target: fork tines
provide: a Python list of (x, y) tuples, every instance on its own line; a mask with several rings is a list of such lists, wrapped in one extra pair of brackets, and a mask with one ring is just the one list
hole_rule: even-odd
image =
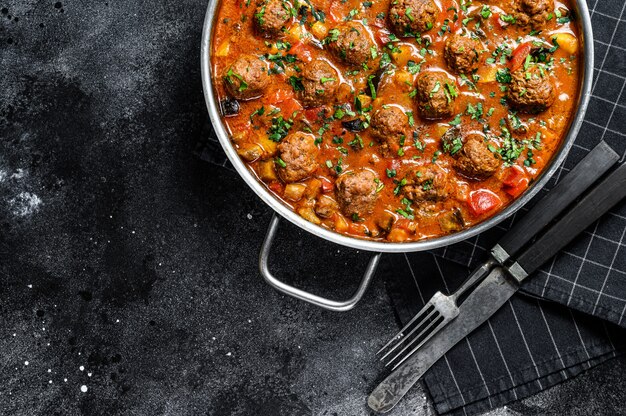
[(376, 353), (383, 354), (379, 359), (387, 366), (391, 365), (395, 368), (411, 355), (413, 351), (419, 348), (444, 325), (445, 318), (433, 304), (434, 298), (426, 304), (418, 314), (413, 317), (409, 323), (393, 338)]

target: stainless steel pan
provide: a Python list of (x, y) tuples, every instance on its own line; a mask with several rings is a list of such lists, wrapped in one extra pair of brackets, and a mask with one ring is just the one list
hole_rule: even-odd
[[(576, 114), (571, 123), (568, 134), (553, 158), (540, 176), (523, 195), (495, 216), (483, 222), (457, 233), (438, 238), (406, 243), (390, 243), (364, 240), (339, 234), (309, 222), (297, 214), (270, 193), (241, 160), (232, 144), (228, 133), (222, 121), (212, 81), (215, 76), (211, 64), (211, 46), (218, 1), (210, 0), (208, 6), (204, 23), (201, 47), (201, 72), (205, 99), (211, 121), (218, 138), (228, 158), (238, 173), (258, 196), (275, 211), (261, 250), (259, 263), (261, 273), (268, 283), (281, 292), (324, 308), (335, 311), (345, 311), (353, 308), (363, 295), (372, 278), (382, 253), (397, 253), (429, 250), (460, 242), (488, 230), (513, 214), (535, 196), (564, 161), (580, 129), (589, 100), (591, 92), (594, 63), (593, 37), (590, 17), (585, 0), (577, 0), (575, 10), (582, 33), (584, 67)], [(309, 293), (288, 285), (273, 276), (268, 267), (268, 260), (272, 243), (277, 231), (281, 217), (307, 231), (328, 241), (352, 248), (374, 252), (358, 288), (352, 297), (346, 301), (329, 300)]]

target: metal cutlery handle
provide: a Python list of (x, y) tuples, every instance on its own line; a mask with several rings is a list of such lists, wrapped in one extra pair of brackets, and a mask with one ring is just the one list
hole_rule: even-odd
[(293, 297), (310, 303), (328, 310), (339, 312), (347, 311), (351, 309), (357, 304), (364, 294), (372, 279), (377, 268), (382, 253), (376, 253), (371, 257), (359, 286), (351, 298), (345, 301), (337, 301), (324, 298), (286, 284), (277, 278), (270, 272), (268, 263), (270, 252), (277, 229), (281, 218), (275, 213), (270, 223), (265, 239), (261, 248), (259, 259), (259, 265), (260, 271), (267, 283), (279, 291)]
[(517, 261), (509, 267), (510, 273), (520, 282), (552, 257), (612, 207), (626, 197), (626, 164), (622, 164), (605, 179), (597, 185), (563, 217), (527, 250), (517, 257)]
[(621, 158), (606, 142), (602, 141), (580, 162), (544, 197), (522, 218), (515, 225), (511, 230), (507, 232), (492, 250), (492, 254), (497, 261), (502, 264), (519, 251), (552, 220), (566, 208), (597, 180), (601, 177)]
[(623, 164), (594, 188), (564, 216), (560, 219), (529, 249), (525, 251), (509, 269), (509, 273), (514, 279), (503, 273), (500, 267), (494, 268), (488, 277), (476, 287), (461, 306), (459, 316), (448, 324), (438, 335), (430, 339), (417, 354), (413, 354), (390, 375), (376, 387), (368, 399), (368, 405), (375, 411), (384, 413), (392, 409), (429, 368), (457, 343), (490, 318), (519, 288), (519, 283), (531, 272), (535, 270), (553, 256), (576, 236), (595, 221), (626, 196), (626, 164)]

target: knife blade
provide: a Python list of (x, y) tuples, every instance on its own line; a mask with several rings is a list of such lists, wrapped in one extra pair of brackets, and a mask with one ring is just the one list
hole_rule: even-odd
[(456, 344), (485, 322), (502, 307), (519, 288), (522, 281), (550, 258), (563, 248), (590, 225), (626, 196), (626, 164), (623, 164), (596, 186), (566, 214), (559, 220), (529, 248), (521, 254), (515, 262), (507, 268), (497, 267), (476, 287), (461, 305), (459, 316), (421, 347), (420, 351), (409, 358), (375, 388), (368, 398), (368, 406), (377, 412), (384, 413), (392, 409), (429, 368)]

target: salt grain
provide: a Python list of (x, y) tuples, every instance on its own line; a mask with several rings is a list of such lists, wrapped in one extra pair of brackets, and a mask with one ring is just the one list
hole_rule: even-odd
[(86, 385), (82, 385), (80, 388), (81, 392), (85, 393), (89, 390), (88, 389)]

